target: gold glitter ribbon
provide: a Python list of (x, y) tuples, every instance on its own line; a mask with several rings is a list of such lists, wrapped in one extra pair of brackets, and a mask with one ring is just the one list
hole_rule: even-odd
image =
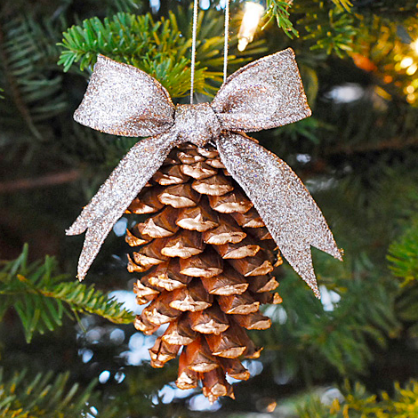
[(227, 78), (211, 104), (206, 103), (174, 106), (168, 93), (162, 85), (149, 75), (134, 67), (116, 62), (103, 56), (99, 56), (85, 96), (74, 117), (77, 122), (106, 133), (135, 137), (152, 136), (140, 141), (130, 150), (70, 228), (66, 231), (67, 235), (77, 235), (87, 231), (83, 249), (78, 263), (78, 277), (82, 281), (109, 232), (133, 200), (162, 164), (169, 152), (174, 146), (189, 142), (201, 147), (210, 141), (216, 143), (221, 160), (235, 180), (239, 183), (253, 203), (283, 255), (295, 270), (308, 284), (319, 298), (319, 292), (312, 263), (310, 247), (314, 246), (341, 260), (341, 256), (322, 213), (301, 181), (287, 164), (246, 136), (244, 132), (253, 132), (276, 127), (295, 122), (311, 115), (306, 99), (293, 51), (288, 49), (248, 64)]

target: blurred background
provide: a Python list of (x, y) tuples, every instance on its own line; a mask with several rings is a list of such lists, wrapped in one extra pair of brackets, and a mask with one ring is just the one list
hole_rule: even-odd
[[(253, 377), (246, 382), (234, 382), (236, 401), (223, 398), (211, 405), (198, 390), (181, 391), (174, 386), (177, 365), (174, 360), (161, 369), (150, 368), (148, 351), (156, 339), (137, 332), (131, 322), (139, 310), (132, 289), (135, 278), (126, 271), (125, 228), (133, 222), (127, 215), (116, 224), (82, 285), (74, 278), (84, 236), (66, 237), (65, 232), (136, 139), (112, 137), (78, 125), (71, 118), (83, 96), (98, 53), (137, 66), (155, 77), (167, 88), (176, 103), (187, 103), (190, 76), (191, 6), (188, 0), (1, 0), (0, 11), (0, 260), (0, 415), (6, 417), (194, 417), (209, 416), (254, 418), (277, 417), (418, 417), (418, 163), (418, 33), (416, 1), (366, 0), (269, 0), (259, 3), (231, 2), (230, 73), (251, 60), (291, 47), (295, 52), (313, 116), (297, 123), (253, 135), (266, 147), (288, 163), (308, 187), (328, 221), (339, 247), (344, 249), (344, 263), (313, 249), (314, 264), (322, 295), (319, 301), (285, 262), (280, 272), (280, 293), (284, 303), (265, 309), (274, 322), (270, 330), (250, 332), (251, 338), (265, 349), (259, 359), (245, 362)], [(209, 101), (222, 83), (223, 35), (225, 1), (200, 0), (196, 82), (196, 101)]]

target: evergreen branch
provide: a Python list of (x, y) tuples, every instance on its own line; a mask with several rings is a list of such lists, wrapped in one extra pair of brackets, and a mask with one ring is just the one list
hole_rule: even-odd
[(45, 139), (45, 127), (42, 122), (63, 112), (67, 106), (65, 93), (62, 88), (62, 75), (54, 73), (49, 67), (49, 58), (51, 54), (51, 47), (45, 43), (45, 32), (37, 22), (20, 17), (0, 25), (0, 86), (4, 91), (5, 100), (0, 103), (0, 120), (4, 126), (13, 131), (17, 128), (21, 130), (23, 124), (31, 135), (39, 141)]
[(408, 226), (400, 238), (393, 242), (389, 248), (387, 259), (389, 262), (389, 267), (394, 275), (403, 280), (397, 300), (396, 307), (399, 318), (409, 324), (407, 331), (408, 335), (412, 338), (418, 337), (418, 219), (415, 214), (412, 218), (408, 219)]
[(390, 263), (390, 268), (395, 276), (404, 279), (404, 286), (410, 282), (418, 280), (418, 218), (412, 219), (411, 223), (404, 234), (390, 246), (387, 258)]
[(27, 106), (20, 92), (18, 84), (17, 78), (13, 76), (13, 70), (9, 64), (9, 61), (13, 61), (9, 57), (6, 51), (4, 31), (0, 24), (0, 57), (2, 62), (3, 72), (5, 73), (6, 77), (5, 77), (11, 97), (23, 119), (31, 132), (37, 139), (41, 139), (41, 135), (35, 126), (34, 122)]
[(418, 287), (416, 282), (410, 283), (402, 288), (402, 293), (398, 296), (396, 305), (397, 313), (399, 318), (404, 321), (408, 324), (407, 329), (407, 335), (412, 339), (416, 339), (418, 335)]
[(346, 11), (350, 11), (353, 6), (352, 2), (349, 0), (332, 0), (335, 5), (344, 8)]
[[(89, 405), (95, 398), (93, 391), (96, 381), (91, 382), (85, 389), (81, 390), (78, 384), (69, 385), (69, 373), (58, 374), (54, 377), (52, 372), (42, 373), (37, 374), (34, 378), (29, 379), (27, 370), (16, 372), (12, 377), (6, 378), (4, 370), (0, 367), (0, 417), (5, 418), (63, 418), (78, 418), (81, 416), (88, 416), (91, 406)], [(109, 410), (104, 415), (110, 417)]]
[[(63, 34), (64, 38), (60, 45), (63, 49), (58, 63), (64, 66), (64, 71), (68, 71), (74, 63), (79, 63), (81, 70), (92, 68), (97, 58), (97, 54), (103, 54), (117, 61), (129, 64), (141, 69), (161, 81), (173, 97), (181, 97), (186, 95), (190, 87), (190, 60), (186, 56), (191, 44), (178, 30), (175, 17), (172, 13), (168, 19), (163, 18), (158, 22), (154, 22), (150, 14), (140, 16), (124, 13), (119, 13), (111, 19), (106, 18), (103, 22), (97, 18), (85, 20), (81, 26), (74, 26)], [(204, 72), (204, 68), (198, 67), (195, 74), (196, 86), (196, 91), (204, 93), (213, 89), (205, 78), (220, 78), (220, 74)]]
[(130, 323), (133, 319), (133, 314), (123, 309), (121, 304), (112, 299), (108, 299), (106, 295), (92, 286), (87, 286), (74, 282), (64, 282), (65, 276), (56, 274), (57, 264), (53, 258), (47, 256), (43, 265), (38, 262), (27, 265), (28, 253), (28, 247), (26, 244), (22, 253), (16, 260), (9, 262), (3, 262), (3, 268), (0, 272), (0, 298), (2, 302), (0, 310), (0, 318), (8, 308), (13, 307), (20, 317), (25, 333), (26, 339), (29, 343), (35, 332), (43, 333), (47, 330), (53, 331), (57, 326), (61, 326), (64, 313), (73, 317), (76, 313), (95, 314), (115, 323)]
[[(71, 126), (71, 131), (67, 133), (68, 140), (62, 143), (61, 148), (62, 152), (76, 157), (78, 162), (81, 158), (85, 168), (81, 177), (81, 181), (90, 178), (95, 179), (96, 183), (94, 187), (100, 186), (97, 182), (104, 181), (110, 170), (114, 168), (121, 159), (138, 140), (137, 138), (112, 136), (90, 129), (86, 129), (81, 125), (73, 123)], [(87, 200), (94, 195), (87, 195)]]
[[(259, 337), (267, 340), (261, 342), (267, 349), (279, 349), (275, 354), (283, 358), (286, 363), (291, 364), (297, 369), (302, 365), (296, 360), (292, 361), (295, 355), (295, 346), (299, 353), (296, 358), (309, 354), (316, 358), (315, 365), (316, 370), (310, 370), (313, 374), (318, 373), (321, 368), (318, 363), (324, 362), (323, 367), (330, 365), (336, 369), (342, 375), (357, 373), (361, 373), (372, 358), (371, 341), (384, 347), (387, 337), (395, 335), (399, 331), (399, 326), (393, 310), (394, 300), (393, 292), (388, 292), (387, 285), (383, 284), (381, 278), (368, 277), (365, 281), (352, 280), (347, 272), (341, 274), (347, 278), (343, 280), (336, 270), (334, 263), (331, 291), (338, 295), (339, 301), (330, 309), (325, 310), (323, 306), (312, 299), (307, 289), (301, 288), (297, 280), (292, 273), (287, 274), (286, 280), (280, 285), (284, 294), (291, 294), (292, 298), (285, 298), (283, 304), (276, 308), (271, 308), (273, 323), (284, 316), (286, 320), (282, 320), (268, 332), (264, 332)], [(373, 304), (369, 301), (371, 292), (373, 292)], [(338, 276), (338, 283), (334, 281)], [(286, 347), (291, 347), (290, 352)]]
[(324, 52), (328, 55), (334, 54), (341, 58), (343, 58), (354, 49), (354, 38), (361, 32), (355, 14), (349, 13), (347, 9), (349, 2), (344, 0), (334, 0), (334, 6), (328, 2), (316, 0), (309, 0), (301, 4), (295, 3), (295, 12), (304, 16), (297, 21), (297, 26), (303, 27), (302, 40), (309, 45), (312, 51)]
[(137, 2), (137, 0), (115, 0), (115, 1), (111, 3), (111, 7), (115, 7), (116, 11), (121, 11), (136, 10), (140, 8)]
[(344, 386), (341, 390), (343, 395), (343, 399), (335, 398), (331, 405), (326, 405), (320, 400), (318, 396), (312, 396), (298, 408), (298, 417), (303, 418), (344, 418), (348, 417), (353, 418), (410, 418), (418, 416), (418, 406), (417, 402), (418, 384), (417, 380), (411, 380), (401, 388), (400, 383), (395, 383), (393, 394), (389, 395), (387, 392), (383, 392), (378, 396), (367, 391), (364, 385), (358, 382), (355, 383), (353, 388), (347, 380)]
[(290, 15), (289, 10), (292, 6), (293, 0), (267, 0), (267, 9), (265, 15), (267, 21), (263, 24), (262, 30), (266, 28), (269, 23), (274, 19), (276, 20), (278, 27), (282, 29), (287, 36), (292, 39), (295, 36), (299, 36), (298, 31), (294, 28), (292, 23), (289, 18)]
[(358, 32), (355, 27), (354, 23), (354, 19), (352, 15), (346, 13), (342, 13), (337, 9), (333, 9), (329, 11), (329, 23), (322, 25), (306, 25), (306, 29), (309, 33), (309, 35), (304, 36), (304, 40), (312, 40), (316, 43), (310, 48), (313, 50), (320, 50), (324, 51), (329, 55), (335, 53), (338, 57), (343, 58), (347, 52), (353, 51), (353, 41)]
[(409, 147), (414, 147), (418, 145), (418, 138), (412, 137), (405, 139), (397, 137), (390, 139), (381, 141), (376, 143), (372, 142), (361, 144), (342, 144), (324, 151), (326, 155), (334, 155), (343, 154), (347, 155), (367, 153), (379, 151), (392, 150), (400, 150), (405, 149)]
[[(314, 144), (320, 144), (320, 136), (321, 129), (325, 131), (328, 130), (332, 130), (332, 127), (320, 121), (314, 117), (310, 117), (301, 121), (297, 123), (287, 125), (283, 127), (277, 131), (277, 138), (286, 138), (286, 140), (295, 142), (301, 138), (305, 138), (309, 140)], [(277, 154), (281, 154), (278, 151)]]
[(43, 176), (36, 178), (22, 179), (0, 183), (0, 193), (9, 193), (17, 191), (30, 189), (35, 188), (53, 186), (75, 181), (81, 177), (81, 172), (78, 170), (69, 170), (71, 171), (57, 173)]
[[(81, 70), (91, 70), (96, 61), (98, 54), (103, 54), (117, 61), (132, 65), (146, 72), (161, 82), (173, 98), (183, 97), (188, 94), (190, 88), (191, 66), (190, 56), (191, 40), (188, 36), (190, 21), (187, 16), (192, 10), (178, 7), (174, 13), (170, 12), (168, 17), (155, 22), (150, 14), (138, 15), (119, 13), (112, 17), (102, 20), (95, 18), (84, 20), (81, 25), (71, 27), (63, 35), (63, 40), (60, 46), (62, 50), (58, 64), (63, 65), (65, 71), (69, 71), (77, 62)], [(198, 39), (196, 55), (195, 92), (211, 95), (222, 82), (222, 74), (219, 70), (223, 64), (223, 36), (213, 36), (213, 33), (223, 33), (215, 16), (218, 12), (210, 9), (204, 14), (199, 12)], [(231, 65), (248, 61), (248, 57), (238, 59), (233, 55), (229, 55), (229, 61)], [(251, 45), (250, 51), (261, 50), (259, 42)]]
[[(323, 141), (324, 147), (320, 154), (328, 157), (337, 156), (349, 156), (353, 159), (363, 154), (386, 155), (391, 151), (412, 153), (418, 144), (417, 137), (415, 133), (418, 126), (417, 109), (404, 102), (396, 100), (384, 101), (377, 94), (375, 88), (364, 89), (363, 97), (355, 105), (349, 104), (334, 104), (334, 111), (324, 115), (322, 122), (329, 126), (338, 126), (338, 140), (332, 140), (329, 134), (335, 135), (335, 130), (322, 131), (322, 136), (318, 130), (316, 134), (328, 139)], [(369, 105), (378, 102), (384, 104), (383, 108)], [(358, 123), (360, 117), (362, 124)]]

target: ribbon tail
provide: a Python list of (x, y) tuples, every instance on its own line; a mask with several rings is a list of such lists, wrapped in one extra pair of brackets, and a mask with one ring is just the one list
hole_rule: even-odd
[(132, 147), (89, 203), (82, 211), (76, 220), (66, 232), (67, 235), (77, 235), (87, 230), (84, 245), (78, 263), (78, 280), (83, 280), (88, 270), (98, 253), (102, 244), (116, 222), (123, 214), (132, 201), (162, 164), (170, 151), (177, 142), (177, 135), (170, 132), (142, 140)]
[(317, 205), (302, 182), (286, 163), (270, 152), (250, 139), (241, 135), (232, 133), (217, 139), (217, 146), (221, 160), (231, 175), (241, 186), (253, 203), (283, 255), (294, 269), (312, 289), (318, 299), (320, 295), (313, 267), (310, 247), (313, 246), (341, 260), (342, 258), (326, 221)]

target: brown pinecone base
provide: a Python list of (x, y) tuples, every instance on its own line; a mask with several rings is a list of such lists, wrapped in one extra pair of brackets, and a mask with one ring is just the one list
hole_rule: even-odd
[(201, 148), (189, 144), (173, 149), (163, 165), (127, 210), (131, 214), (152, 214), (145, 222), (137, 224), (131, 231), (127, 231), (126, 240), (131, 247), (141, 247), (129, 257), (128, 271), (144, 273), (134, 286), (138, 304), (149, 304), (136, 319), (134, 327), (148, 335), (152, 334), (163, 324), (170, 324), (150, 351), (152, 367), (161, 367), (180, 353), (177, 386), (182, 389), (195, 388), (202, 380), (203, 392), (212, 402), (221, 396), (233, 396), (232, 388), (225, 379), (226, 374), (236, 379), (247, 380), (250, 374), (239, 361), (241, 357), (255, 359), (261, 352), (248, 337), (245, 329), (268, 329), (272, 321), (259, 312), (260, 304), (281, 303), (280, 295), (269, 293), (279, 285), (270, 273), (282, 262), (280, 256), (275, 263), (272, 251), (275, 245), (262, 220), (240, 187), (228, 174), (219, 158), (217, 150), (211, 146)]

